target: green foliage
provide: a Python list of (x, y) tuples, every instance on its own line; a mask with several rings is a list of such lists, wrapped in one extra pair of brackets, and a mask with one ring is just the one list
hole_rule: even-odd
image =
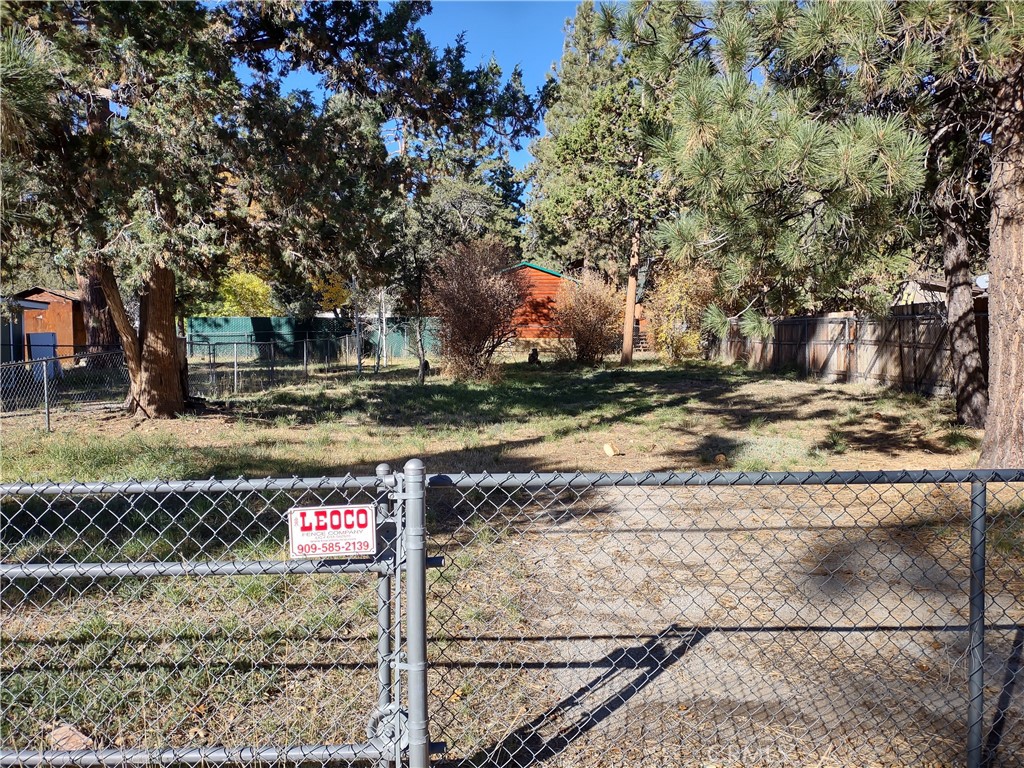
[[(441, 176), (484, 181), (509, 205), (519, 189), (502, 151), (533, 131), (537, 102), (524, 91), (518, 71), (505, 79), (495, 63), (468, 68), (464, 41), (436, 52), (417, 25), (428, 4), (356, 2), (346, 3), (191, 3), (63, 4), (5, 3), (2, 21), (4, 77), (3, 139), (25, 145), (31, 124), (40, 123), (32, 155), (15, 168), (4, 153), (4, 190), (30, 209), (15, 220), (4, 203), (4, 268), (15, 273), (45, 255), (67, 266), (111, 276), (103, 292), (119, 291), (122, 301), (108, 295), (129, 360), (135, 401), (143, 382), (173, 381), (173, 355), (140, 353), (163, 347), (153, 339), (173, 335), (174, 305), (164, 302), (137, 302), (150, 315), (138, 323), (119, 308), (147, 295), (175, 293), (180, 306), (201, 305), (226, 267), (267, 278), (281, 304), (299, 313), (318, 305), (318, 290), (340, 272), (370, 285), (386, 282), (403, 238), (404, 208)], [(306, 92), (285, 93), (285, 77), (301, 69), (318, 79), (328, 96), (320, 102)], [(400, 125), (404, 150), (398, 158), (389, 155), (387, 131)], [(151, 393), (172, 403), (152, 410), (165, 415), (180, 408), (180, 393)], [(143, 367), (161, 365), (159, 375), (141, 376)], [(63, 111), (42, 109), (59, 102)]]
[(17, 224), (27, 225), (31, 223), (30, 211), (32, 195), (39, 189), (29, 173), (31, 157), (35, 153), (41, 132), (56, 111), (54, 101), (56, 65), (50, 51), (38, 36), (23, 28), (13, 28), (0, 35), (0, 164), (0, 241), (8, 240)]
[[(637, 31), (624, 28), (623, 34), (634, 42), (630, 52), (653, 85), (670, 83), (671, 103), (663, 127), (653, 142), (658, 163), (680, 192), (683, 202), (674, 218), (659, 231), (671, 254), (687, 263), (706, 263), (719, 274), (720, 308), (708, 313), (706, 326), (721, 333), (732, 311), (746, 330), (768, 333), (767, 316), (862, 305), (868, 301), (858, 278), (876, 271), (887, 275), (902, 246), (914, 236), (916, 223), (907, 212), (908, 200), (922, 188), (925, 144), (897, 117), (849, 114), (823, 115), (810, 110), (815, 95), (794, 83), (782, 88), (763, 78), (761, 17), (744, 6), (723, 3), (713, 8), (706, 30), (690, 25), (691, 38), (682, 38), (675, 60), (683, 63), (666, 70), (664, 49), (646, 44)], [(692, 43), (704, 37), (703, 47)]]
[(5, 154), (30, 148), (53, 113), (52, 95), (56, 88), (56, 67), (51, 54), (44, 41), (25, 28), (11, 28), (0, 36), (0, 71), (3, 75), (0, 85), (0, 144)]
[(643, 162), (648, 152), (644, 131), (653, 111), (636, 85), (634, 69), (623, 59), (619, 44), (600, 32), (600, 17), (592, 2), (583, 2), (568, 27), (563, 57), (552, 82), (550, 105), (545, 117), (546, 135), (530, 145), (534, 159), (528, 170), (532, 185), (528, 207), (530, 226), (529, 252), (542, 258), (552, 254), (562, 266), (581, 260), (601, 269), (617, 281), (622, 278), (632, 236), (638, 227), (650, 247), (654, 223), (664, 210), (665, 193), (651, 167)]

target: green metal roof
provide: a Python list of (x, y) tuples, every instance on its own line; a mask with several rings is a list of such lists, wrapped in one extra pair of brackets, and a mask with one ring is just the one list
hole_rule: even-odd
[(534, 263), (524, 260), (518, 264), (503, 271), (504, 272), (513, 271), (525, 267), (530, 267), (551, 275), (561, 278), (565, 276), (562, 273), (545, 267), (540, 266)]

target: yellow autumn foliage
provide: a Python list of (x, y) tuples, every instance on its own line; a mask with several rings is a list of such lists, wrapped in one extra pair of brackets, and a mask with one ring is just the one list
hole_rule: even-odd
[(716, 277), (714, 272), (707, 267), (694, 265), (680, 266), (674, 265), (658, 273), (655, 290), (644, 300), (644, 306), (651, 328), (651, 344), (662, 359), (668, 362), (676, 362), (700, 353), (701, 319), (706, 308), (714, 301)]

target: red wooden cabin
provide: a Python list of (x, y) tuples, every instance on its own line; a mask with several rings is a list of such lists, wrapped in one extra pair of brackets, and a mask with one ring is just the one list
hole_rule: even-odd
[(506, 271), (518, 273), (527, 290), (527, 298), (516, 314), (514, 320), (518, 339), (557, 339), (558, 335), (553, 324), (553, 311), (557, 295), (564, 281), (571, 279), (554, 270), (525, 261)]

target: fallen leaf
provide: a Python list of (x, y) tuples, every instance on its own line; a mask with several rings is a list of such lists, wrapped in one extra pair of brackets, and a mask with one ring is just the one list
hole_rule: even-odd
[(48, 736), (49, 743), (52, 749), (67, 751), (91, 749), (94, 743), (92, 739), (72, 726), (62, 722), (52, 729)]

